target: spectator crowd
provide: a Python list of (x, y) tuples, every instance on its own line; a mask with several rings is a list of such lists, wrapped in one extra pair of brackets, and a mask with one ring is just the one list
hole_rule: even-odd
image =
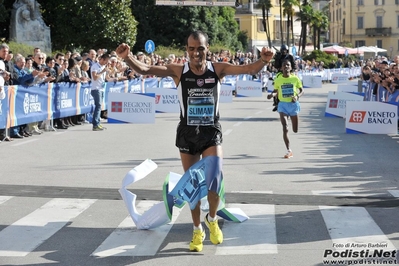
[[(16, 85), (28, 86), (38, 84), (52, 82), (76, 82), (87, 83), (91, 81), (90, 67), (97, 62), (100, 56), (107, 53), (107, 49), (91, 49), (87, 52), (81, 54), (76, 52), (57, 53), (53, 56), (48, 55), (36, 47), (31, 55), (13, 54), (8, 45), (4, 43), (0, 45), (0, 101), (4, 90), (3, 86)], [(386, 57), (379, 57), (363, 61), (338, 59), (327, 66), (323, 62), (307, 61), (297, 57), (294, 68), (298, 71), (321, 71), (326, 68), (362, 67), (363, 72), (360, 78), (382, 84), (389, 91), (399, 89), (399, 54), (390, 63)], [(50, 127), (50, 121), (45, 121), (12, 127), (7, 135), (5, 129), (0, 129), (0, 140), (9, 141), (20, 139), (42, 134), (43, 130), (56, 128), (65, 130), (71, 127), (87, 123), (85, 115), (78, 115), (54, 120)], [(141, 78), (153, 78), (153, 76), (142, 76), (134, 72), (122, 59), (118, 58), (115, 51), (111, 51), (106, 69), (106, 82), (113, 82)], [(222, 50), (218, 52), (208, 52), (207, 60), (215, 62), (225, 62), (237, 65), (248, 64), (257, 60), (257, 55), (250, 52), (245, 53), (240, 51), (233, 53), (228, 50)], [(152, 53), (147, 55), (139, 51), (134, 57), (145, 64), (152, 65), (180, 64), (189, 61), (187, 51), (179, 55), (171, 54), (164, 58), (158, 54)], [(278, 71), (271, 61), (260, 73), (270, 77)], [(106, 110), (101, 113), (102, 118), (107, 119), (107, 114)]]

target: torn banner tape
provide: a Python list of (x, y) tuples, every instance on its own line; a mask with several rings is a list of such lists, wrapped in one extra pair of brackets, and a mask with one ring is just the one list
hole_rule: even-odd
[[(204, 177), (211, 171), (219, 171), (220, 167), (215, 167), (215, 164), (221, 166), (221, 159), (216, 156), (208, 156), (196, 163), (182, 176), (171, 171), (166, 178), (163, 187), (163, 197), (164, 201), (159, 202), (141, 215), (136, 208), (136, 195), (127, 189), (128, 186), (142, 179), (155, 170), (158, 166), (152, 160), (148, 159), (128, 172), (124, 178), (119, 192), (123, 199), (130, 215), (138, 230), (139, 229), (153, 229), (168, 223), (172, 220), (173, 207), (182, 208), (187, 201), (192, 209), (197, 203), (201, 199), (201, 210), (206, 211), (208, 207), (206, 197), (208, 189), (206, 181)], [(237, 222), (243, 222), (249, 218), (240, 208), (224, 208), (225, 203), (224, 192), (223, 178), (220, 177), (218, 185), (213, 179), (208, 185), (217, 189), (220, 199), (219, 209), (217, 215), (228, 221)]]

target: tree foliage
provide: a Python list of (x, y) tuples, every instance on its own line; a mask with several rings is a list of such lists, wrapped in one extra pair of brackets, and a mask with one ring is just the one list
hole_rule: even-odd
[(137, 23), (132, 15), (130, 11), (130, 0), (110, 1), (86, 0), (56, 1), (48, 1), (42, 0), (38, 2), (42, 5), (44, 21), (50, 26), (53, 46), (53, 49), (70, 49), (87, 50), (91, 48), (100, 48), (115, 49), (117, 45), (123, 42), (134, 44), (135, 40)]
[[(86, 51), (91, 48), (104, 48), (112, 50), (123, 41), (133, 47), (135, 51), (144, 50), (144, 44), (149, 39), (153, 40), (156, 45), (171, 46), (181, 49), (185, 47), (186, 38), (191, 31), (199, 29), (208, 34), (210, 45), (218, 45), (237, 50), (242, 50), (248, 46), (248, 37), (246, 32), (241, 32), (234, 16), (236, 11), (230, 7), (198, 7), (156, 6), (155, 1), (141, 0), (126, 0), (114, 1), (92, 0), (78, 0), (62, 1), (36, 0), (41, 6), (43, 20), (51, 28), (52, 50), (69, 50)], [(0, 36), (8, 39), (11, 10), (15, 0), (0, 0)]]
[(234, 9), (230, 7), (206, 7), (194, 6), (190, 7), (166, 6), (157, 6), (152, 3), (148, 3), (148, 0), (132, 0), (132, 12), (138, 22), (138, 29), (137, 42), (134, 51), (143, 50), (146, 41), (152, 39), (156, 45), (169, 46), (173, 46), (181, 49), (185, 46), (187, 36), (194, 30), (202, 30), (208, 34), (210, 45), (222, 45), (232, 49), (241, 50), (248, 45), (248, 38), (242, 38), (247, 34), (240, 31), (237, 23), (234, 18)]

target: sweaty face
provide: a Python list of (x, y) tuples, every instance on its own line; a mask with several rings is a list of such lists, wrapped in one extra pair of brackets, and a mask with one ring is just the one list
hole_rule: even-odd
[(187, 50), (190, 61), (190, 63), (196, 65), (200, 65), (205, 64), (206, 60), (206, 56), (208, 49), (208, 44), (206, 43), (206, 39), (204, 36), (200, 35), (198, 39), (199, 40), (194, 39), (191, 35), (188, 39), (187, 46)]
[(288, 61), (284, 61), (283, 66), (283, 70), (290, 71), (291, 69), (291, 63)]

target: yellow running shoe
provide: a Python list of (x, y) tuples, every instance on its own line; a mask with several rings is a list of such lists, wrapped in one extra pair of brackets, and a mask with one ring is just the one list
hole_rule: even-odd
[(209, 228), (210, 232), (210, 238), (211, 242), (215, 245), (220, 244), (223, 242), (223, 234), (219, 227), (218, 222), (218, 220), (213, 221), (215, 222), (209, 222), (208, 219), (209, 212), (205, 217), (205, 223), (208, 228)]
[(193, 238), (189, 246), (190, 251), (194, 251), (198, 252), (202, 251), (203, 247), (203, 242), (205, 238), (206, 235), (204, 230), (197, 229), (199, 230), (193, 230)]

